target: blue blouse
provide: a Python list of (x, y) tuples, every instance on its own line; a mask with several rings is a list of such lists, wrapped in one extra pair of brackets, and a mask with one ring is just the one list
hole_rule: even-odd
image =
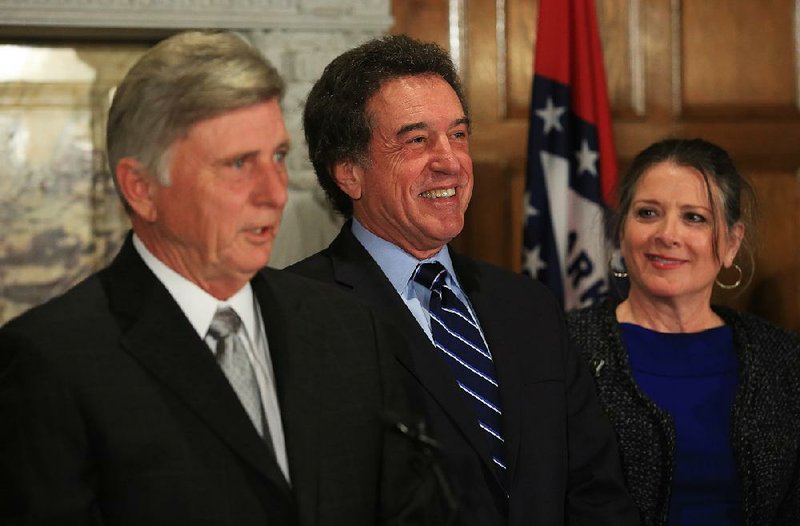
[(723, 326), (696, 333), (661, 333), (628, 323), (619, 323), (634, 379), (645, 395), (673, 418), (676, 431), (676, 454), (668, 522), (669, 526), (711, 525), (720, 526), (739, 525), (741, 521), (741, 506), (735, 460), (730, 441), (730, 423), (738, 376), (738, 366), (731, 327)]

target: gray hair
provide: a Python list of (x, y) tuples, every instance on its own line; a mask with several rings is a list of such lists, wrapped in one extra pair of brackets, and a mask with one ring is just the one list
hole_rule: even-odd
[(169, 184), (169, 152), (175, 141), (185, 136), (194, 124), (223, 113), (276, 98), (280, 100), (284, 92), (284, 83), (277, 71), (258, 50), (236, 35), (229, 33), (192, 31), (180, 33), (164, 40), (145, 53), (128, 72), (114, 94), (107, 122), (106, 141), (109, 167), (116, 186), (116, 166), (123, 157), (131, 157), (136, 159), (164, 185)]

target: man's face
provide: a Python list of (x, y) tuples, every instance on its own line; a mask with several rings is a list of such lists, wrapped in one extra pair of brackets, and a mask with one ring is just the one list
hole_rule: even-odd
[(287, 197), (287, 174), (285, 159), (289, 146), (289, 140), (278, 101), (275, 99), (231, 111), (195, 124), (184, 137), (176, 141), (170, 150), (170, 186), (153, 185), (152, 194), (155, 217), (148, 227), (150, 242), (147, 246), (169, 266), (220, 299), (225, 299), (244, 285), (256, 272), (267, 264)]
[(431, 256), (461, 232), (464, 224), (464, 214), (470, 201), (473, 184), (472, 161), (469, 154), (469, 124), (457, 95), (447, 82), (437, 75), (405, 76), (388, 82), (366, 103), (372, 126), (367, 162), (354, 168), (356, 184), (346, 192), (354, 199), (354, 216), (368, 229), (380, 237), (393, 243), (420, 259)]

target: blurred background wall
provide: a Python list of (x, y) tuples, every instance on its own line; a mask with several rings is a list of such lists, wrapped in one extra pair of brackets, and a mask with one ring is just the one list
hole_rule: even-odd
[[(330, 59), (364, 39), (387, 31), (435, 41), (450, 50), (462, 73), (474, 119), (472, 149), (475, 165), (476, 187), (465, 230), (455, 243), (461, 251), (517, 271), (521, 262), (522, 205), (533, 50), (536, 42), (537, 0), (0, 0), (0, 323), (71, 286), (112, 258), (127, 226), (109, 180), (103, 152), (103, 123), (111, 92), (131, 63), (151, 44), (179, 29), (213, 27), (235, 30), (259, 47), (287, 78), (289, 88), (283, 105), (294, 145), (290, 161), (290, 199), (271, 265), (281, 267), (326, 246), (341, 222), (327, 209), (305, 156), (300, 119), (305, 94)], [(639, 150), (665, 136), (700, 136), (725, 146), (754, 185), (761, 202), (760, 242), (753, 281), (745, 291), (722, 294), (715, 300), (759, 314), (785, 326), (800, 329), (800, 0), (596, 0), (621, 171)]]

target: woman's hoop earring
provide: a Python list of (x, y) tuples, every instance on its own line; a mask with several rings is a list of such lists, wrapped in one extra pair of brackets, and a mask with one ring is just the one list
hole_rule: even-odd
[(611, 270), (612, 274), (615, 278), (622, 279), (628, 277), (628, 272), (624, 268), (624, 262), (620, 255), (619, 258), (623, 266), (623, 270), (618, 270), (614, 269), (613, 265), (614, 253), (609, 259), (609, 269)]
[(735, 289), (741, 284), (743, 277), (743, 272), (741, 268), (737, 263), (732, 266), (738, 271), (738, 279), (734, 283), (729, 285), (721, 283), (719, 279), (715, 279), (715, 283), (721, 288), (727, 290)]

